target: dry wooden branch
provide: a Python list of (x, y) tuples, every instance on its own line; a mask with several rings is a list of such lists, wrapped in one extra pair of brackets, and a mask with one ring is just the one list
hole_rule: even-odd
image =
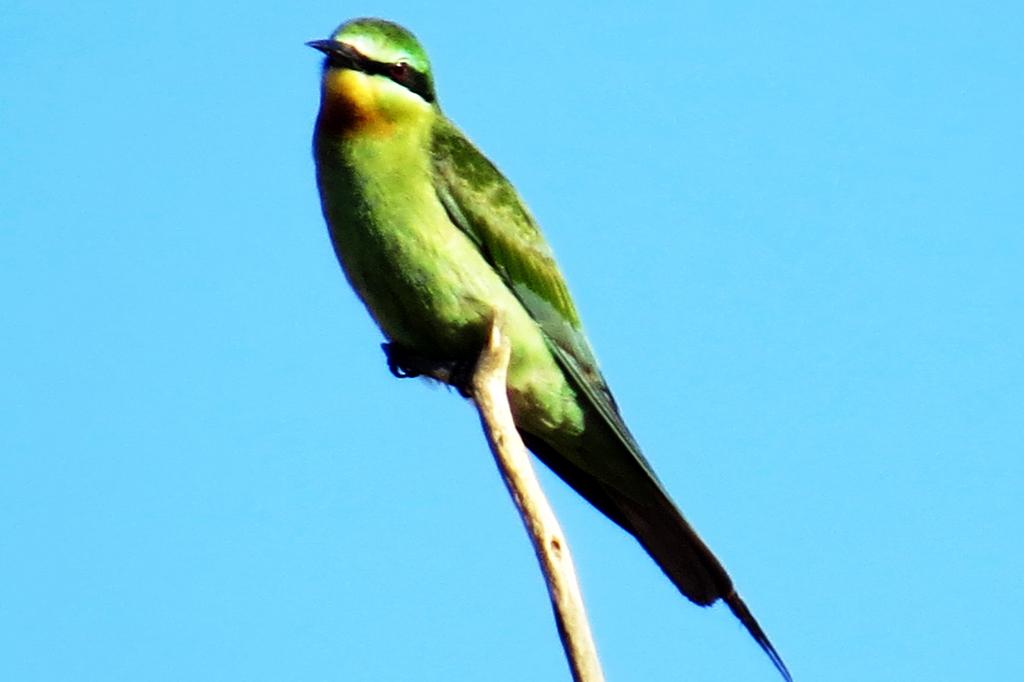
[(544, 574), (562, 642), (575, 682), (603, 682), (604, 678), (591, 633), (569, 548), (556, 517), (538, 481), (528, 453), (513, 421), (506, 390), (507, 373), (511, 350), (510, 343), (501, 330), (498, 317), (493, 321), (487, 344), (481, 354), (473, 375), (471, 389), (485, 433), (506, 485), (524, 522)]

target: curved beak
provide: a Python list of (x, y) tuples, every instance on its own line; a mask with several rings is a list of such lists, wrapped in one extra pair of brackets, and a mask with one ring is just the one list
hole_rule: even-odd
[(354, 68), (361, 62), (363, 58), (361, 54), (352, 47), (344, 43), (331, 39), (309, 41), (305, 44), (324, 53), (333, 65)]

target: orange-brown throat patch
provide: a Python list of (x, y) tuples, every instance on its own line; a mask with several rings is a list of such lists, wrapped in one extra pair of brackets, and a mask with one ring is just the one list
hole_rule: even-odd
[(394, 122), (385, 118), (377, 100), (378, 95), (374, 89), (371, 77), (364, 73), (348, 69), (329, 69), (324, 76), (322, 101), (317, 125), (324, 131), (347, 135), (360, 135), (389, 136), (395, 128)]

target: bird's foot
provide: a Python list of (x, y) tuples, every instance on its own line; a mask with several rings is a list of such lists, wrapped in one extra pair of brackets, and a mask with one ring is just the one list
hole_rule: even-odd
[(388, 370), (397, 378), (427, 377), (456, 388), (463, 397), (470, 397), (470, 385), (475, 365), (473, 361), (457, 360), (440, 360), (426, 357), (395, 343), (385, 343), (381, 345), (387, 357)]

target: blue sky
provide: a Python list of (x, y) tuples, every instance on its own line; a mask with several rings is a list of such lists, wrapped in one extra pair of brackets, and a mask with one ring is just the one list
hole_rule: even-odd
[[(720, 557), (799, 681), (1022, 678), (1024, 490), (1024, 240), (1021, 11), (1019, 4), (865, 3), (747, 5), (731, 3), (570, 4), (304, 3), (55, 3), (6, 0), (0, 12), (0, 494), (0, 679), (18, 680), (568, 680), (536, 564), (479, 432), (475, 414), (455, 394), (388, 375), (373, 324), (346, 285), (328, 244), (315, 191), (309, 140), (318, 97), (319, 56), (304, 45), (353, 15), (385, 16), (414, 29), (432, 55), (441, 105), (519, 187), (555, 248), (622, 410), (670, 492)], [(685, 602), (630, 539), (544, 471), (574, 552), (609, 680), (774, 680), (775, 671), (722, 606), (704, 611)]]

